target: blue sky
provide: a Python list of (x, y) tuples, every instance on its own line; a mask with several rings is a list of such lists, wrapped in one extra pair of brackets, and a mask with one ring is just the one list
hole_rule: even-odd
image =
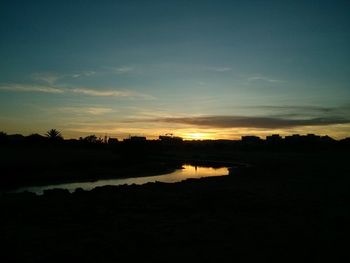
[(0, 1), (0, 130), (10, 133), (42, 133), (51, 128), (60, 129), (65, 137), (78, 137), (93, 134), (124, 137), (130, 134), (154, 137), (162, 133), (172, 132), (187, 138), (236, 138), (245, 134), (264, 135), (277, 132), (283, 134), (315, 132), (321, 134), (329, 134), (338, 138), (349, 136), (350, 130), (350, 42), (350, 3), (345, 1), (117, 1), (17, 1)]

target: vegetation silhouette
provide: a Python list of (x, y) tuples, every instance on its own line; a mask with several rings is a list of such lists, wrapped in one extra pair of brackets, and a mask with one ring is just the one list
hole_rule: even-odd
[(94, 134), (87, 136), (83, 138), (81, 137), (80, 136), (79, 140), (84, 142), (90, 144), (102, 143), (104, 141), (100, 138), (99, 138)]
[(47, 136), (49, 140), (54, 141), (58, 141), (63, 140), (63, 136), (62, 135), (60, 131), (59, 133), (59, 131), (55, 129), (52, 129), (46, 132), (46, 136)]

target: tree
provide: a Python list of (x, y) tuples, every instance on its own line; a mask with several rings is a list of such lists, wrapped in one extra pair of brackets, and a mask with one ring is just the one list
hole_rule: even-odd
[(98, 139), (96, 135), (90, 135), (86, 137), (83, 139), (83, 140), (88, 143), (96, 143)]
[(89, 143), (101, 143), (103, 142), (102, 138), (98, 138), (96, 135), (92, 134), (93, 135), (90, 135), (84, 138), (81, 138), (82, 141)]
[(47, 131), (46, 136), (51, 140), (57, 141), (58, 140), (63, 140), (63, 138), (61, 134), (58, 130), (54, 129), (50, 129), (52, 130)]

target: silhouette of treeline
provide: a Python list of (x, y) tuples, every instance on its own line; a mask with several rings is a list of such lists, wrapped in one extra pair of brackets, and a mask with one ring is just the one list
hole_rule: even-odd
[(120, 148), (125, 150), (129, 149), (137, 148), (142, 150), (144, 148), (158, 150), (164, 149), (165, 147), (172, 148), (185, 148), (189, 149), (204, 148), (211, 148), (226, 149), (230, 148), (242, 150), (272, 149), (273, 150), (277, 149), (284, 150), (293, 149), (308, 150), (331, 149), (335, 148), (340, 149), (350, 147), (350, 137), (339, 140), (337, 140), (329, 136), (321, 136), (313, 134), (302, 135), (296, 134), (283, 137), (277, 134), (270, 135), (263, 139), (257, 136), (242, 136), (240, 140), (184, 140), (180, 137), (171, 136), (167, 135), (159, 136), (159, 139), (153, 140), (149, 140), (145, 137), (139, 136), (132, 136), (121, 141), (116, 138), (109, 138), (105, 135), (104, 139), (93, 134), (77, 139), (64, 139), (61, 133), (55, 129), (51, 129), (45, 135), (36, 134), (32, 134), (28, 136), (24, 136), (20, 134), (15, 134), (9, 135), (0, 131), (0, 145), (53, 145), (82, 146), (107, 147)]
[(295, 159), (294, 153), (299, 157), (303, 155), (310, 159), (310, 152), (314, 158), (325, 158), (321, 155), (328, 154), (342, 156), (350, 150), (350, 138), (335, 140), (327, 136), (307, 135), (294, 135), (283, 138), (278, 135), (272, 135), (264, 139), (254, 136), (243, 136), (241, 140), (198, 140), (186, 141), (179, 137), (169, 136), (161, 136), (156, 140), (148, 140), (144, 137), (132, 136), (122, 141), (112, 138), (100, 138), (95, 135), (91, 135), (77, 139), (64, 139), (60, 131), (51, 129), (45, 135), (35, 134), (25, 136), (17, 134), (11, 136), (0, 132), (0, 188), (14, 188), (25, 185), (58, 183), (72, 181), (79, 181), (96, 180), (110, 178), (118, 178), (147, 176), (167, 173), (179, 168), (186, 163), (203, 166), (213, 166), (236, 163), (247, 163), (261, 166), (267, 156), (276, 156), (280, 165), (280, 158), (291, 160)]

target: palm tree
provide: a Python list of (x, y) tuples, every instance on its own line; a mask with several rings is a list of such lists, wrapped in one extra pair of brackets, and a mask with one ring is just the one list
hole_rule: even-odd
[(61, 134), (58, 130), (54, 129), (50, 129), (52, 130), (47, 131), (46, 136), (51, 140), (62, 140), (63, 138)]

